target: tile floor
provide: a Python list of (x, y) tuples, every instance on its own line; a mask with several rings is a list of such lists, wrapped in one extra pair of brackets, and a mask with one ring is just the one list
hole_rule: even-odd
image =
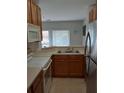
[(50, 93), (86, 93), (86, 84), (84, 79), (72, 78), (53, 78), (53, 80), (51, 88)]

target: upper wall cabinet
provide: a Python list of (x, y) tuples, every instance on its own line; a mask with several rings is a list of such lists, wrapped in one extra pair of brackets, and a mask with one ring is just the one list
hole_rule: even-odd
[(31, 2), (31, 8), (32, 12), (31, 10), (32, 18), (32, 22), (34, 25), (38, 25), (38, 18), (37, 9), (37, 5), (35, 3)]
[(34, 0), (27, 0), (27, 23), (31, 24), (35, 26), (39, 26), (40, 27), (40, 31), (41, 41), (42, 39), (42, 25), (41, 14), (41, 10), (39, 6), (38, 6)]
[(94, 5), (92, 5), (90, 10), (89, 13), (89, 22), (93, 22), (93, 21), (97, 20), (97, 7), (95, 3)]
[(40, 27), (41, 25), (41, 10), (39, 6), (37, 6), (37, 11), (38, 19), (37, 17), (38, 21), (37, 22)]
[(42, 39), (42, 23), (41, 14), (41, 10), (39, 6), (37, 6), (37, 14), (38, 16), (37, 21), (37, 25), (40, 26), (41, 34), (40, 32), (41, 36), (41, 41)]
[(41, 17), (41, 10), (39, 6), (32, 0), (27, 0), (27, 22), (35, 25), (41, 26), (41, 20), (42, 22)]
[(30, 23), (31, 23), (31, 0), (27, 0), (27, 22)]

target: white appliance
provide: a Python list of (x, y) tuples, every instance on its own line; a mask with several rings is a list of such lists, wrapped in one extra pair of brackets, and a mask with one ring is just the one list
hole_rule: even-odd
[(52, 79), (51, 66), (52, 60), (50, 59), (43, 69), (43, 79), (44, 89), (44, 93), (49, 93), (51, 87)]
[(28, 24), (27, 28), (28, 42), (30, 42), (41, 41), (41, 38), (40, 29), (41, 31), (40, 26), (32, 25), (33, 24)]

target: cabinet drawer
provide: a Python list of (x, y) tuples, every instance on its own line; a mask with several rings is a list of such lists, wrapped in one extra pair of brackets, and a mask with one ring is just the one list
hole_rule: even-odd
[(67, 59), (67, 56), (65, 55), (57, 55), (53, 57), (55, 61), (56, 60), (63, 60)]
[(68, 60), (66, 59), (55, 59), (54, 62), (68, 62)]
[(33, 90), (35, 90), (39, 84), (40, 83), (42, 83), (42, 70), (35, 79), (33, 83)]
[(71, 55), (67, 57), (69, 58), (67, 59), (72, 60), (83, 60), (84, 59), (83, 55)]

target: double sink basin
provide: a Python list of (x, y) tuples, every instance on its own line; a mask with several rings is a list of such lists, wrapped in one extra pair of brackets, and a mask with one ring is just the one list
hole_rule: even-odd
[(69, 50), (63, 51), (59, 50), (58, 53), (75, 53), (73, 54), (77, 53), (81, 53), (77, 50), (75, 51)]

